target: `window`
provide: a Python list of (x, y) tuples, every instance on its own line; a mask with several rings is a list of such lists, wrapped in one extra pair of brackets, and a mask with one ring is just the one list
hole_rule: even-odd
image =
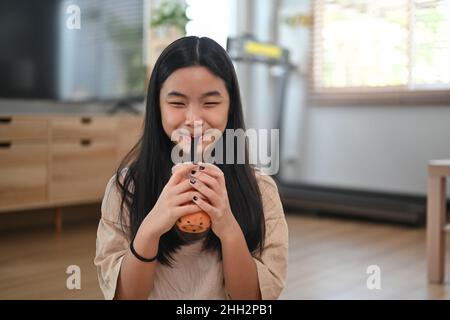
[(313, 56), (312, 81), (312, 98), (318, 102), (333, 103), (339, 102), (360, 104), (369, 103), (437, 103), (450, 104), (450, 0), (315, 0), (314, 5)]
[(219, 43), (222, 47), (226, 48), (227, 36), (228, 38), (230, 23), (230, 0), (210, 0), (206, 1), (200, 0), (185, 0), (188, 6), (186, 12), (187, 15), (190, 20), (186, 27), (187, 35), (193, 35), (201, 37), (204, 36), (208, 37)]

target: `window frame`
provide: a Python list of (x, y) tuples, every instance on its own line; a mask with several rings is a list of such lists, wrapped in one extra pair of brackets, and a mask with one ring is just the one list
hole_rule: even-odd
[[(409, 90), (406, 86), (368, 87), (323, 88), (315, 87), (314, 69), (316, 68), (316, 50), (319, 46), (319, 39), (317, 36), (320, 26), (320, 18), (317, 14), (320, 4), (325, 0), (312, 0), (310, 9), (312, 14), (313, 20), (311, 28), (310, 47), (310, 54), (311, 60), (308, 80), (307, 95), (307, 102), (312, 105), (321, 106), (391, 106), (405, 105), (441, 106), (450, 106), (450, 89), (428, 89)], [(411, 42), (411, 32), (408, 40)], [(410, 6), (413, 0), (409, 0)], [(408, 14), (411, 15), (411, 7)], [(409, 50), (409, 56), (411, 56), (411, 50)], [(412, 21), (411, 16), (408, 21)]]

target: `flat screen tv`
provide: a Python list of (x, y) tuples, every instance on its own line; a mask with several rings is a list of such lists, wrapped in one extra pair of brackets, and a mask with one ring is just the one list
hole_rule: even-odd
[(144, 24), (143, 0), (0, 0), (0, 98), (18, 98), (51, 99), (63, 101), (128, 100), (144, 99), (145, 68), (143, 50)]

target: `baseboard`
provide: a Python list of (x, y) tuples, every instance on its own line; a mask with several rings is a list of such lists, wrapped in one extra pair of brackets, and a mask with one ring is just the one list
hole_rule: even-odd
[(305, 210), (323, 212), (336, 215), (374, 220), (414, 226), (421, 226), (425, 225), (426, 219), (426, 196), (415, 196), (399, 194), (385, 193), (336, 188), (323, 187), (304, 184), (295, 184), (281, 183), (277, 181), (281, 198), (285, 209)]

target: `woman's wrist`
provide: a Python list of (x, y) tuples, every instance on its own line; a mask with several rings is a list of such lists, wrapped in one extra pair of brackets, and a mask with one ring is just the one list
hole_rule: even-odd
[(236, 223), (233, 223), (225, 233), (221, 236), (219, 238), (223, 246), (224, 245), (229, 245), (227, 244), (233, 245), (242, 241), (242, 238), (245, 242), (245, 238), (239, 225), (236, 220)]
[(137, 232), (138, 235), (139, 233), (141, 237), (146, 239), (146, 241), (159, 241), (159, 240), (162, 235), (159, 231), (154, 229), (155, 224), (152, 220), (151, 222), (152, 217), (152, 213), (150, 212), (145, 218), (141, 224)]
[(132, 240), (130, 244), (130, 250), (134, 257), (143, 262), (153, 262), (157, 259), (158, 255), (158, 253), (151, 257), (144, 257), (138, 253), (134, 247), (134, 240)]
[(133, 241), (133, 246), (135, 251), (141, 256), (147, 258), (151, 258), (157, 255), (158, 251), (160, 236), (154, 232), (150, 230), (145, 230), (142, 228), (140, 228), (137, 233)]

